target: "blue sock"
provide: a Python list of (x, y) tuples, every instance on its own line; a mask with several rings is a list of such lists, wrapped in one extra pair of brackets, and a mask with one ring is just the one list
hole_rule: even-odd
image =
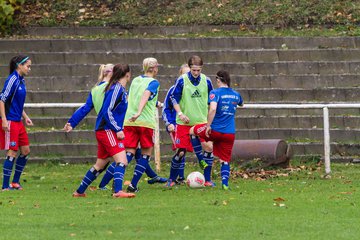
[(13, 182), (15, 183), (19, 183), (20, 181), (20, 177), (23, 171), (28, 159), (28, 155), (24, 155), (20, 154), (16, 161), (14, 177), (13, 178)]
[(141, 148), (137, 148), (135, 154), (135, 160), (139, 161), (138, 160), (142, 157), (141, 151)]
[(199, 162), (204, 159), (204, 156), (203, 156), (201, 143), (199, 137), (198, 137), (194, 135), (190, 135), (191, 143), (193, 147), (194, 151), (194, 153), (195, 153), (197, 157)]
[[(126, 155), (128, 163), (129, 165), (132, 160), (133, 160), (134, 154), (130, 153), (132, 152), (127, 152)], [(136, 162), (139, 158), (140, 160), (141, 155), (140, 153), (140, 157), (135, 155)], [(139, 153), (138, 152), (137, 150), (135, 154)], [(141, 151), (140, 152), (141, 154)]]
[(7, 155), (6, 159), (3, 164), (3, 182), (2, 189), (7, 188), (9, 188), (10, 180), (10, 178), (12, 171), (14, 160), (16, 158), (8, 156)]
[(143, 174), (148, 167), (150, 158), (150, 156), (146, 155), (142, 155), (142, 156), (138, 161), (135, 168), (133, 177), (131, 183), (133, 187), (137, 187), (137, 185)]
[(178, 171), (178, 174), (179, 178), (185, 179), (183, 178), (185, 178), (184, 175), (185, 161), (186, 163), (185, 155), (181, 160)]
[[(148, 166), (148, 167), (145, 171), (146, 175), (151, 178), (157, 177), (157, 175), (151, 167), (149, 163)], [(137, 148), (136, 151), (135, 155), (135, 159), (138, 161), (141, 157), (142, 156), (141, 152), (141, 148)]]
[(171, 163), (171, 167), (170, 172), (169, 180), (174, 181), (175, 181), (179, 174), (179, 167), (181, 163), (181, 160), (179, 156), (177, 155), (179, 154), (175, 154), (172, 159)]
[(151, 167), (149, 163), (148, 166), (148, 167), (145, 171), (146, 175), (151, 178), (157, 177), (158, 176), (155, 172)]
[(125, 171), (126, 166), (122, 163), (117, 163), (114, 170), (114, 192), (116, 193), (122, 190), (122, 186), (124, 177)]
[(230, 174), (230, 164), (227, 162), (223, 162), (221, 165), (221, 170), (222, 184), (228, 186), (228, 182)]
[(212, 166), (214, 158), (212, 152), (205, 152), (205, 150), (203, 155), (204, 157), (205, 162), (209, 165), (204, 169), (204, 173), (205, 181), (211, 181), (211, 178)]
[(110, 164), (105, 173), (99, 185), (99, 188), (102, 188), (106, 186), (111, 180), (113, 178), (115, 166), (117, 164), (114, 162), (111, 164)]
[(96, 178), (99, 174), (99, 173), (93, 166), (86, 174), (83, 179), (78, 189), (77, 188), (77, 192), (81, 194), (85, 192), (87, 188)]

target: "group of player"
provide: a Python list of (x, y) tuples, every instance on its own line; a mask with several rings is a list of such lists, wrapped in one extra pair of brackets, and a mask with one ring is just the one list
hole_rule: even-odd
[[(211, 187), (215, 186), (211, 179), (211, 175), (214, 155), (218, 157), (221, 164), (222, 189), (229, 189), (230, 162), (232, 149), (235, 137), (235, 112), (237, 107), (242, 105), (243, 101), (239, 93), (230, 88), (230, 78), (229, 73), (223, 70), (218, 71), (216, 75), (217, 89), (213, 89), (211, 80), (202, 73), (203, 61), (199, 56), (194, 55), (180, 69), (180, 75), (173, 86), (169, 90), (164, 101), (162, 115), (164, 122), (173, 142), (173, 149), (175, 153), (172, 158), (169, 178), (160, 177), (154, 172), (149, 163), (154, 145), (154, 132), (156, 124), (155, 114), (156, 108), (161, 106), (158, 101), (159, 81), (155, 79), (159, 71), (157, 59), (151, 57), (143, 60), (143, 74), (131, 80), (131, 72), (128, 64), (108, 64), (100, 66), (98, 81), (91, 90), (85, 104), (76, 111), (64, 126), (64, 131), (69, 132), (78, 125), (83, 118), (94, 108), (97, 115), (95, 130), (98, 147), (96, 163), (87, 171), (78, 189), (73, 193), (73, 197), (85, 197), (87, 187), (105, 170), (105, 174), (99, 185), (99, 189), (106, 189), (106, 185), (113, 179), (113, 196), (119, 198), (133, 198), (139, 190), (138, 183), (144, 172), (149, 176), (148, 184), (159, 183), (165, 183), (167, 187), (171, 187), (184, 181), (185, 156), (188, 151), (194, 151), (204, 172), (205, 180), (205, 186)], [(20, 55), (13, 58), (10, 63), (10, 74), (6, 81), (0, 97), (0, 108), (2, 124), (0, 143), (2, 148), (8, 150), (7, 155), (3, 168), (3, 190), (22, 189), (20, 182), (20, 177), (25, 165), (30, 151), (28, 137), (21, 120), (22, 116), (28, 126), (33, 124), (23, 109), (26, 93), (24, 78), (30, 71), (31, 61), (29, 57)], [(136, 163), (133, 177), (125, 192), (122, 188), (126, 166), (131, 162), (135, 155)], [(13, 180), (10, 184), (10, 178), (17, 153), (20, 148), (20, 154), (16, 160), (16, 168)], [(129, 91), (126, 91), (126, 85), (131, 82)], [(114, 161), (109, 166), (111, 156)]]

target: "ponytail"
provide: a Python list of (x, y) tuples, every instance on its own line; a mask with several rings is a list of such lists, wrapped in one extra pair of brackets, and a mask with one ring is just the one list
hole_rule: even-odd
[(220, 80), (223, 83), (227, 84), (228, 87), (230, 87), (231, 81), (230, 76), (228, 72), (224, 70), (221, 70), (217, 72), (216, 75), (216, 79)]
[(114, 85), (129, 72), (130, 72), (130, 68), (129, 65), (125, 64), (116, 64), (113, 69), (113, 73), (108, 85), (106, 87), (104, 91), (106, 92), (107, 91)]
[(95, 85), (96, 87), (101, 81), (102, 83), (103, 79), (112, 71), (111, 69), (115, 66), (112, 64), (101, 64), (99, 68), (98, 80), (97, 81)]

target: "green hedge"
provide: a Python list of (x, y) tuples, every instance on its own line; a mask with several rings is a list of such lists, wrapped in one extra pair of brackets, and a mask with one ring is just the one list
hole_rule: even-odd
[(25, 0), (0, 0), (0, 31), (2, 34), (7, 33), (11, 31), (11, 29), (14, 25), (15, 20), (14, 19), (14, 15), (21, 10), (21, 5), (24, 4)]
[(235, 0), (163, 0), (159, 1), (149, 0), (65, 0), (61, 1), (49, 0), (26, 0), (24, 8), (29, 14), (21, 16), (21, 23), (25, 25), (56, 26), (87, 25), (99, 26), (108, 25), (128, 26), (149, 25), (180, 25), (203, 24), (233, 24), (254, 25), (258, 26), (270, 24), (280, 28), (314, 25), (355, 25), (360, 23), (360, 2), (351, 0)]

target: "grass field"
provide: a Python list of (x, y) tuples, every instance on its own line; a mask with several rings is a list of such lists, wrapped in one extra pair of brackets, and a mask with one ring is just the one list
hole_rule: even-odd
[[(75, 200), (71, 195), (78, 185), (90, 165), (61, 165), (54, 163), (47, 164), (29, 164), (22, 179), (23, 191), (0, 192), (0, 239), (356, 239), (359, 235), (358, 221), (359, 217), (359, 175), (360, 165), (332, 164), (332, 179), (322, 178), (323, 169), (315, 166), (295, 168), (301, 171), (283, 171), (264, 180), (255, 177), (246, 179), (240, 177), (231, 180), (232, 190), (225, 192), (219, 187), (196, 190), (182, 186), (167, 190), (161, 185), (148, 185), (143, 178), (139, 186), (140, 190), (135, 199), (112, 199), (110, 191), (87, 191), (89, 197)], [(130, 180), (134, 166), (129, 166), (125, 179)], [(197, 170), (196, 166), (187, 166), (187, 173)], [(168, 166), (164, 166), (161, 175), (167, 176)], [(220, 178), (215, 180), (220, 186)], [(100, 179), (97, 179), (94, 185), (98, 184)]]

